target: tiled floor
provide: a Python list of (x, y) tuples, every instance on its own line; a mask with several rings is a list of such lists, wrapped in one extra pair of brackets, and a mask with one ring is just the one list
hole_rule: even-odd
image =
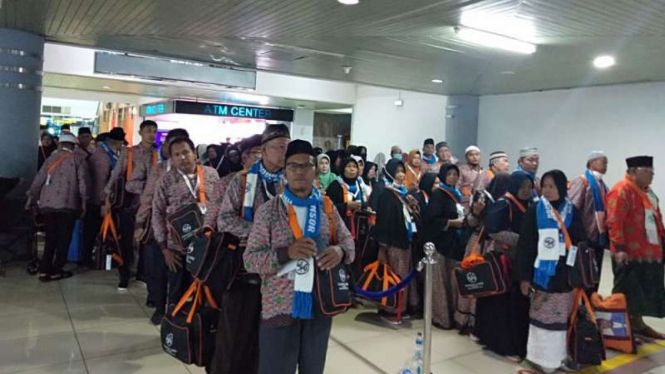
[[(121, 294), (116, 291), (117, 280), (115, 273), (99, 271), (82, 273), (63, 281), (43, 284), (25, 272), (23, 267), (14, 266), (7, 269), (6, 276), (0, 279), (0, 373), (45, 374), (49, 373), (104, 374), (202, 374), (205, 370), (181, 364), (161, 351), (159, 340), (159, 330), (147, 321), (153, 310), (144, 307), (146, 288), (132, 284), (128, 293)], [(415, 333), (423, 329), (423, 321), (414, 321), (411, 329), (397, 331), (355, 321), (355, 316), (367, 310), (355, 309), (335, 318), (326, 367), (326, 374), (353, 374), (396, 373), (413, 352)], [(484, 350), (476, 344), (452, 331), (434, 330), (432, 372), (438, 374), (528, 374), (535, 373), (525, 364), (515, 364)], [(606, 295), (611, 287), (611, 272), (606, 262), (601, 290)], [(654, 325), (665, 330), (665, 323), (660, 320), (650, 320)], [(665, 369), (657, 368), (647, 372), (654, 374), (665, 374)]]

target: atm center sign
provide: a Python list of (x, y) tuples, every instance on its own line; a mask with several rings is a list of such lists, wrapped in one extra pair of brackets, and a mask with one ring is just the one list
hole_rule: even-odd
[(224, 105), (208, 104), (203, 111), (207, 115), (213, 115), (227, 117), (254, 118), (252, 119), (265, 119), (271, 117), (271, 110), (269, 109), (250, 107), (234, 106)]
[(292, 122), (294, 117), (294, 110), (272, 108), (245, 106), (224, 104), (206, 103), (183, 101), (175, 101), (175, 113), (213, 116), (224, 117), (230, 117), (254, 119), (282, 121)]

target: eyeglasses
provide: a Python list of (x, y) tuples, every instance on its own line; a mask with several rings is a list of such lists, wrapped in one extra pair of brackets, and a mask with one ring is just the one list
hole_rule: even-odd
[(287, 163), (286, 165), (286, 169), (291, 172), (296, 172), (300, 171), (305, 172), (309, 170), (313, 170), (315, 165), (312, 163), (306, 163), (302, 164), (298, 163)]
[(250, 152), (249, 155), (255, 159), (261, 159), (262, 157), (262, 152), (260, 151), (256, 151), (258, 152)]

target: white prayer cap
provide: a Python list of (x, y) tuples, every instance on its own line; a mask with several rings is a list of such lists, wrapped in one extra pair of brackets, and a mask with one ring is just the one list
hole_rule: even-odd
[(520, 156), (521, 158), (526, 157), (537, 155), (539, 155), (539, 153), (538, 148), (534, 147), (527, 147), (520, 150)]
[(465, 151), (465, 155), (472, 151), (476, 151), (480, 153), (481, 153), (481, 151), (477, 146), (473, 145), (472, 145), (468, 147), (467, 147)]
[(588, 157), (588, 161), (592, 161), (600, 158), (604, 158), (607, 157), (603, 150), (592, 150)]
[(69, 133), (65, 133), (60, 135), (59, 142), (63, 143), (64, 142), (75, 144), (76, 143), (76, 139), (75, 136)]

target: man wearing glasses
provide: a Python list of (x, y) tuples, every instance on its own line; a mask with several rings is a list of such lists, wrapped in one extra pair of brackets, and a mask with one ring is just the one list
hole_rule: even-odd
[[(245, 264), (248, 272), (260, 274), (262, 282), (262, 315), (260, 331), (259, 374), (291, 374), (297, 371), (302, 374), (323, 374), (333, 317), (322, 314), (318, 304), (313, 300), (314, 278), (317, 268), (325, 271), (333, 269), (343, 261), (349, 265), (354, 259), (354, 241), (336, 209), (330, 209), (331, 213), (324, 212), (324, 198), (312, 182), (316, 176), (314, 151), (310, 143), (302, 140), (294, 140), (288, 146), (284, 176), (287, 183), (281, 194), (258, 209), (244, 256)], [(340, 269), (340, 277), (346, 277)]]
[(607, 197), (610, 246), (613, 257), (614, 285), (613, 293), (624, 293), (627, 299), (633, 330), (637, 336), (649, 341), (664, 339), (665, 335), (648, 326), (643, 320), (644, 316), (659, 318), (665, 317), (665, 293), (663, 263), (663, 247), (665, 232), (658, 198), (650, 187), (654, 177), (653, 156), (638, 156), (626, 159), (628, 169), (625, 178), (612, 188)]
[[(261, 137), (260, 146), (261, 158), (252, 164), (248, 170), (238, 173), (232, 178), (224, 195), (217, 221), (217, 231), (229, 233), (239, 238), (241, 249), (245, 246), (253, 226), (255, 212), (259, 207), (282, 192), (282, 176), (286, 153), (290, 138), (289, 128), (285, 124), (268, 125)], [(231, 374), (242, 373), (253, 374), (258, 372), (259, 329), (261, 309), (261, 281), (257, 274), (248, 274), (243, 266), (224, 295), (217, 332), (215, 351), (210, 373), (217, 374)], [(249, 151), (255, 158), (258, 153)]]

